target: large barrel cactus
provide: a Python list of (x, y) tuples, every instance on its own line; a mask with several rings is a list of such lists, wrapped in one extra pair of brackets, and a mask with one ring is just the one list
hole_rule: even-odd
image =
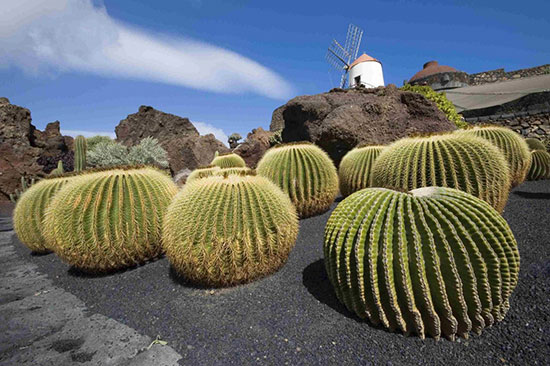
[(325, 229), (324, 252), (327, 273), (339, 300), (359, 316), (393, 331), (399, 330), (407, 334), (428, 335), (437, 339), (441, 336), (454, 340), (456, 335), (467, 338), (470, 331), (480, 334), (483, 328), (503, 319), (509, 307), (509, 298), (517, 283), (520, 259), (515, 239), (505, 220), (487, 203), (459, 190), (439, 187), (425, 187), (405, 193), (381, 188), (370, 188), (354, 193), (339, 204), (330, 216)]
[(464, 130), (460, 130), (455, 133), (462, 134), (469, 134), (483, 138), (489, 141), (498, 147), (503, 152), (505, 157), (508, 162), (510, 170), (512, 188), (518, 185), (525, 181), (530, 164), (531, 157), (529, 152), (529, 148), (523, 137), (512, 130), (504, 127), (494, 126), (487, 126), (485, 127), (475, 127)]
[(221, 169), (215, 172), (214, 175), (218, 176), (239, 175), (244, 175), (255, 174), (255, 173), (252, 169), (245, 167), (237, 167), (233, 168), (227, 168)]
[(174, 269), (186, 279), (194, 283), (216, 287), (233, 285), (248, 282), (276, 271), (285, 263), (294, 244), (298, 233), (298, 221), (295, 209), (287, 196), (276, 186), (264, 177), (248, 175), (229, 175), (225, 177), (217, 176), (196, 180), (185, 185), (175, 198), (169, 207), (165, 219), (163, 233), (163, 244), (166, 254)]
[(357, 191), (371, 186), (372, 183), (371, 170), (375, 160), (381, 153), (385, 146), (365, 146), (352, 149), (343, 157), (338, 170), (341, 194), (345, 197)]
[(167, 175), (157, 169), (145, 167), (128, 167), (96, 172), (75, 177), (57, 193), (46, 211), (43, 231), (48, 246), (65, 261), (82, 270), (90, 272), (104, 272), (128, 267), (156, 257), (161, 253), (161, 239), (162, 221), (167, 207), (177, 191), (177, 187)]
[(535, 150), (531, 152), (532, 158), (530, 167), (527, 178), (530, 181), (548, 179), (550, 179), (550, 155), (548, 152), (540, 150)]
[(198, 168), (192, 171), (187, 178), (186, 183), (188, 183), (193, 181), (197, 179), (205, 178), (211, 176), (215, 173), (221, 169), (217, 166), (206, 166), (208, 167), (204, 167)]
[(211, 163), (211, 165), (217, 166), (221, 168), (244, 167), (246, 167), (246, 163), (242, 157), (234, 153), (230, 153), (226, 154), (222, 154), (215, 156)]
[(406, 190), (429, 186), (436, 186), (454, 188), (467, 192), (486, 201), (500, 212), (504, 209), (508, 196), (510, 187), (510, 177), (508, 165), (502, 153), (496, 146), (484, 139), (472, 135), (452, 134), (446, 134), (402, 139), (394, 143), (385, 149), (377, 159), (372, 170), (373, 186), (378, 187)]
[(43, 221), (46, 209), (54, 196), (70, 179), (66, 177), (58, 177), (44, 179), (33, 185), (22, 194), (14, 210), (13, 217), (14, 230), (21, 242), (34, 252), (43, 253), (50, 251), (42, 233), (43, 229)]
[(310, 143), (301, 142), (278, 145), (268, 150), (258, 164), (257, 169), (258, 174), (267, 177), (287, 193), (295, 206), (301, 219), (327, 211), (338, 194), (338, 177), (335, 166), (329, 156), (320, 148)]

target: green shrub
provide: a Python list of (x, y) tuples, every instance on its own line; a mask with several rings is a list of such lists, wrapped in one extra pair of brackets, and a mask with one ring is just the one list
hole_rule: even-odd
[(89, 150), (87, 156), (89, 165), (96, 167), (101, 167), (118, 166), (127, 165), (129, 162), (128, 155), (128, 151), (127, 147), (123, 145), (118, 143), (104, 142), (99, 142), (94, 148), (93, 150)]
[(233, 285), (249, 282), (277, 271), (285, 263), (294, 244), (298, 233), (298, 221), (295, 209), (286, 195), (270, 181), (263, 177), (246, 175), (230, 175), (226, 177), (218, 176), (195, 180), (186, 184), (174, 199), (168, 209), (165, 219), (162, 242), (168, 258), (174, 269), (186, 279), (194, 283), (216, 287)]
[(96, 167), (122, 166), (127, 165), (151, 165), (163, 168), (168, 167), (167, 153), (158, 142), (155, 138), (148, 137), (141, 140), (139, 144), (129, 148), (119, 143), (105, 141), (97, 143), (92, 150), (88, 151), (88, 160), (90, 165)]
[(228, 153), (226, 154), (219, 154), (215, 156), (211, 163), (211, 165), (217, 166), (223, 169), (223, 168), (242, 167), (246, 167), (246, 164), (242, 157), (234, 153)]
[(543, 150), (535, 150), (531, 152), (532, 158), (530, 167), (527, 178), (530, 181), (548, 179), (550, 179), (550, 154)]
[(357, 191), (371, 186), (372, 182), (371, 170), (375, 160), (386, 146), (365, 146), (352, 149), (344, 156), (340, 164), (338, 172), (339, 176), (340, 188), (341, 193), (345, 197)]
[(516, 241), (506, 221), (487, 203), (468, 194), (454, 189), (435, 187), (425, 187), (405, 193), (379, 188), (370, 188), (359, 191), (344, 199), (332, 213), (325, 228), (324, 245), (325, 267), (338, 298), (351, 311), (375, 325), (380, 325), (393, 331), (399, 330), (408, 335), (414, 333), (423, 338), (428, 335), (437, 339), (442, 335), (453, 341), (456, 336), (467, 338), (470, 331), (478, 333), (495, 322), (503, 319), (509, 307), (509, 298), (517, 283), (520, 260)]
[(138, 165), (152, 165), (164, 168), (168, 168), (167, 152), (163, 149), (156, 138), (147, 137), (142, 139), (138, 145), (130, 147), (128, 157), (129, 164)]
[(115, 141), (114, 140), (107, 136), (99, 135), (95, 135), (97, 136), (90, 137), (86, 139), (87, 145), (88, 150), (93, 150), (97, 144), (105, 142), (106, 143), (115, 143)]

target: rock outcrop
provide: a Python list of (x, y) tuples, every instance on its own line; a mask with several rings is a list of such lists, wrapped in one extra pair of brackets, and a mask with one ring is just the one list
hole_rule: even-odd
[(260, 127), (252, 130), (252, 132), (248, 133), (247, 137), (244, 142), (239, 145), (233, 152), (241, 156), (245, 161), (248, 167), (252, 168), (256, 168), (257, 164), (266, 151), (270, 148), (270, 138), (275, 134), (270, 131), (266, 131)]
[(167, 151), (170, 169), (174, 175), (183, 170), (188, 169), (192, 170), (202, 166), (208, 165), (213, 160), (216, 150), (221, 154), (231, 152), (225, 145), (215, 138), (214, 134), (206, 134), (208, 135), (200, 136), (178, 137), (162, 142), (163, 146)]
[(349, 90), (334, 89), (327, 93), (296, 97), (274, 111), (270, 128), (271, 131), (282, 130), (282, 140), (286, 142), (307, 140), (314, 143), (326, 150), (337, 165), (343, 156), (358, 144), (387, 144), (411, 134), (450, 131), (456, 129), (455, 125), (447, 119), (434, 103), (419, 94), (399, 90), (391, 84), (386, 87), (367, 89), (361, 88)]

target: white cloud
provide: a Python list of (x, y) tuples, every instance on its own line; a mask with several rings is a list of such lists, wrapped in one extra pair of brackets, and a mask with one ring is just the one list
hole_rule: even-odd
[(200, 135), (213, 134), (216, 138), (227, 146), (228, 146), (228, 137), (224, 131), (220, 128), (214, 127), (214, 126), (207, 123), (202, 122), (198, 122), (192, 121), (192, 123), (198, 131)]
[(114, 132), (102, 131), (93, 131), (73, 130), (69, 130), (61, 129), (60, 131), (62, 135), (66, 135), (74, 137), (81, 135), (87, 138), (90, 137), (98, 135), (106, 136), (110, 137), (114, 139), (116, 138), (116, 134)]
[(178, 85), (196, 89), (227, 93), (251, 92), (274, 98), (283, 99), (291, 96), (292, 88), (282, 77), (269, 69), (250, 59), (228, 50), (187, 38), (162, 36), (123, 24), (108, 15), (105, 7), (95, 6), (91, 0), (0, 0), (0, 67), (16, 66), (31, 74), (53, 73), (75, 71), (91, 73), (106, 76), (159, 82)]

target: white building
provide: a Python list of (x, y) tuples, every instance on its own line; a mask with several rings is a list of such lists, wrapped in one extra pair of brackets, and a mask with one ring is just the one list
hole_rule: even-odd
[(374, 88), (380, 86), (385, 86), (383, 77), (382, 64), (378, 60), (364, 53), (350, 65), (349, 74), (349, 87), (353, 88), (359, 85), (362, 85), (368, 88)]

